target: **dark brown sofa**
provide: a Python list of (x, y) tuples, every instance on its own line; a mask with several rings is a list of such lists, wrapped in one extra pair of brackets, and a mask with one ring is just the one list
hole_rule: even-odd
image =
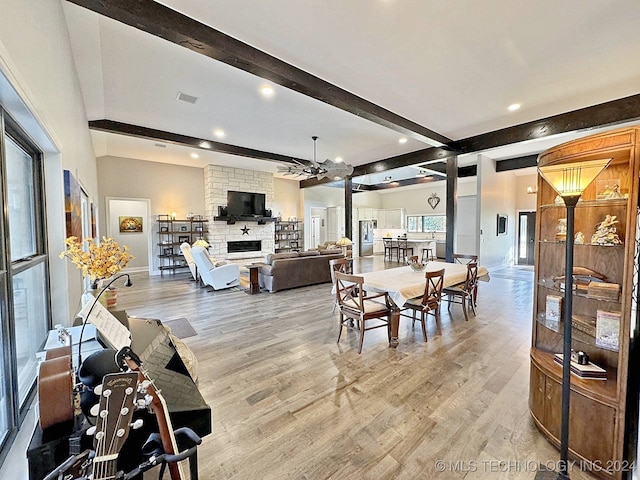
[(314, 250), (314, 251), (268, 254), (263, 263), (254, 264), (259, 266), (259, 281), (260, 287), (271, 292), (321, 283), (331, 282), (329, 260), (343, 257), (342, 250)]

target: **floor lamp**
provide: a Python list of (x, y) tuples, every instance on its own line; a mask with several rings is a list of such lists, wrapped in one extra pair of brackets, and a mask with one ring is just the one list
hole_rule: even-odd
[(552, 187), (563, 200), (567, 210), (564, 298), (564, 311), (562, 381), (560, 459), (558, 473), (548, 471), (540, 472), (536, 475), (535, 480), (569, 479), (567, 470), (568, 462), (569, 434), (570, 378), (572, 334), (573, 266), (574, 232), (574, 219), (575, 207), (584, 191), (598, 175), (611, 162), (610, 158), (557, 165), (542, 166), (538, 168), (539, 173)]

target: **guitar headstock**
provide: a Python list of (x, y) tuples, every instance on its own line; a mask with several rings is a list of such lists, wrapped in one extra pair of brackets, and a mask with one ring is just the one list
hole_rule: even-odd
[(94, 479), (101, 478), (95, 476), (96, 466), (101, 462), (110, 462), (114, 464), (118, 454), (128, 435), (134, 408), (134, 402), (137, 394), (138, 376), (135, 372), (108, 374), (104, 376), (100, 395), (99, 412), (96, 418), (96, 431), (94, 441), (94, 446), (96, 453), (94, 460)]

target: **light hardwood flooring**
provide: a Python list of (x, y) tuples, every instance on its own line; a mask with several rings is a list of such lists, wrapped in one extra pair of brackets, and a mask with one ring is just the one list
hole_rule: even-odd
[[(440, 327), (428, 321), (428, 343), (422, 341), (419, 324), (414, 329), (409, 318), (401, 318), (399, 348), (388, 348), (384, 328), (367, 332), (361, 356), (357, 352), (357, 331), (344, 332), (338, 344), (338, 313), (332, 314), (332, 298), (329, 284), (251, 296), (237, 289), (213, 292), (199, 287), (185, 275), (158, 277), (139, 276), (131, 289), (120, 289), (118, 304), (131, 315), (164, 319), (187, 317), (199, 334), (185, 340), (199, 358), (200, 388), (213, 413), (213, 433), (205, 438), (199, 450), (200, 479), (463, 479), (532, 479), (539, 462), (555, 466), (559, 453), (536, 429), (528, 411), (529, 363), (533, 271), (529, 268), (514, 267), (494, 272), (490, 283), (480, 283), (478, 316), (465, 323), (460, 305), (452, 305), (450, 316), (444, 308)], [(355, 273), (394, 266), (378, 257), (355, 260)], [(572, 471), (573, 479), (593, 478), (581, 472)]]
[[(213, 292), (196, 285), (187, 274), (159, 277), (135, 274), (133, 288), (119, 288), (118, 305), (130, 315), (168, 320), (185, 316), (199, 334), (184, 340), (199, 359), (199, 388), (212, 409), (213, 433), (205, 438), (199, 450), (200, 479), (297, 479), (533, 479), (538, 463), (555, 466), (560, 453), (538, 432), (528, 412), (529, 358), (533, 274), (530, 268), (513, 267), (492, 272), (490, 283), (480, 282), (478, 315), (465, 322), (460, 305), (452, 305), (451, 315), (443, 305), (441, 325), (428, 321), (428, 343), (423, 343), (419, 323), (414, 330), (409, 319), (401, 318), (398, 348), (388, 348), (385, 329), (366, 332), (362, 354), (357, 354), (357, 331), (344, 332), (338, 344), (338, 313), (333, 313), (329, 283), (268, 294), (249, 295), (238, 289)], [(395, 266), (378, 256), (355, 260), (355, 273)], [(573, 469), (571, 479), (594, 478)]]

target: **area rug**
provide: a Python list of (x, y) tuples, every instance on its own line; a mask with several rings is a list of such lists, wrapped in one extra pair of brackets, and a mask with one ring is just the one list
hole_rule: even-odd
[(197, 333), (190, 323), (186, 318), (179, 318), (171, 320), (165, 321), (164, 320), (163, 324), (171, 329), (172, 334), (181, 339), (182, 339), (197, 335)]

